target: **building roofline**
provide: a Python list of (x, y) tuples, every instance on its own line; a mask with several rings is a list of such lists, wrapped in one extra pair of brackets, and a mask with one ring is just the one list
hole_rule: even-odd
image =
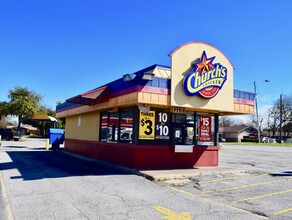
[(233, 69), (234, 69), (234, 67), (230, 60), (226, 57), (224, 53), (222, 53), (219, 49), (212, 45), (207, 43), (201, 42), (188, 42), (190, 43), (186, 43), (176, 48), (169, 53), (170, 58), (171, 57), (180, 49), (186, 46), (193, 44), (204, 44), (213, 48), (222, 54), (228, 62), (229, 62)]

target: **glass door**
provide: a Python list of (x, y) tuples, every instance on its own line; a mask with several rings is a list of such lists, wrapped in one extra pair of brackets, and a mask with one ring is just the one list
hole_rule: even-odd
[(185, 127), (185, 139), (184, 144), (189, 145), (194, 145), (194, 134), (195, 136), (194, 131), (194, 126), (187, 126), (189, 127)]
[(183, 140), (183, 131), (182, 126), (178, 126), (178, 125), (174, 127), (173, 132), (173, 141), (174, 145), (182, 145), (184, 141)]
[(173, 144), (176, 145), (194, 145), (195, 132), (194, 113), (192, 112), (187, 112), (187, 114), (174, 114), (172, 115), (173, 129)]

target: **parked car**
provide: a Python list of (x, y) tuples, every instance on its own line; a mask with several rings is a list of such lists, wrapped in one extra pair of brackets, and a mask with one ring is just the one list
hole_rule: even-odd
[(279, 143), (283, 143), (287, 140), (286, 139), (285, 137), (279, 138), (281, 137), (276, 137), (276, 142)]
[(128, 129), (126, 129), (122, 131), (120, 136), (120, 140), (121, 142), (125, 142), (130, 143), (132, 140), (132, 129), (126, 130)]
[(222, 137), (219, 137), (219, 142), (226, 142), (226, 139)]
[(262, 137), (262, 143), (268, 143), (269, 141), (269, 137)]
[(20, 140), (22, 135), (23, 135), (23, 133), (15, 131), (13, 133), (13, 137), (14, 141), (19, 141)]
[(14, 137), (14, 131), (13, 133), (12, 129), (0, 128), (0, 131), (1, 139), (4, 140), (8, 141), (13, 139)]
[(251, 134), (247, 136), (243, 136), (243, 139), (241, 139), (241, 142), (258, 142), (258, 136), (254, 134)]

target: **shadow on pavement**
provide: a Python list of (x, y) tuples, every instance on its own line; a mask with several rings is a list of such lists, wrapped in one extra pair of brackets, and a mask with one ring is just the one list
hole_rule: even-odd
[[(4, 146), (7, 148), (27, 148), (27, 146)], [(43, 148), (42, 147), (42, 149), (43, 149)]]
[(8, 162), (0, 163), (0, 170), (7, 170), (16, 169), (20, 172), (20, 176), (12, 176), (9, 178), (13, 179), (34, 180), (46, 178), (56, 178), (67, 177), (82, 176), (86, 176), (99, 175), (97, 176), (113, 175), (130, 174), (125, 171), (118, 170), (102, 164), (88, 160), (81, 159), (64, 153), (61, 151), (44, 151), (5, 151), (13, 162)]
[(292, 171), (284, 171), (286, 172), (279, 173), (271, 174), (271, 176), (292, 176)]

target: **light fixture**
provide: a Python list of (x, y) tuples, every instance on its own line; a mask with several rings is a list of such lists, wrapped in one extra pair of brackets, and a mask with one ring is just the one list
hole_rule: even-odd
[(137, 76), (133, 74), (126, 74), (124, 75), (123, 76), (123, 80), (126, 82), (134, 80), (134, 78)]
[(154, 79), (155, 74), (153, 73), (144, 73), (142, 77), (142, 80), (146, 80), (151, 81)]
[(144, 113), (148, 113), (150, 109), (150, 106), (146, 104), (139, 104), (138, 107), (140, 111)]

